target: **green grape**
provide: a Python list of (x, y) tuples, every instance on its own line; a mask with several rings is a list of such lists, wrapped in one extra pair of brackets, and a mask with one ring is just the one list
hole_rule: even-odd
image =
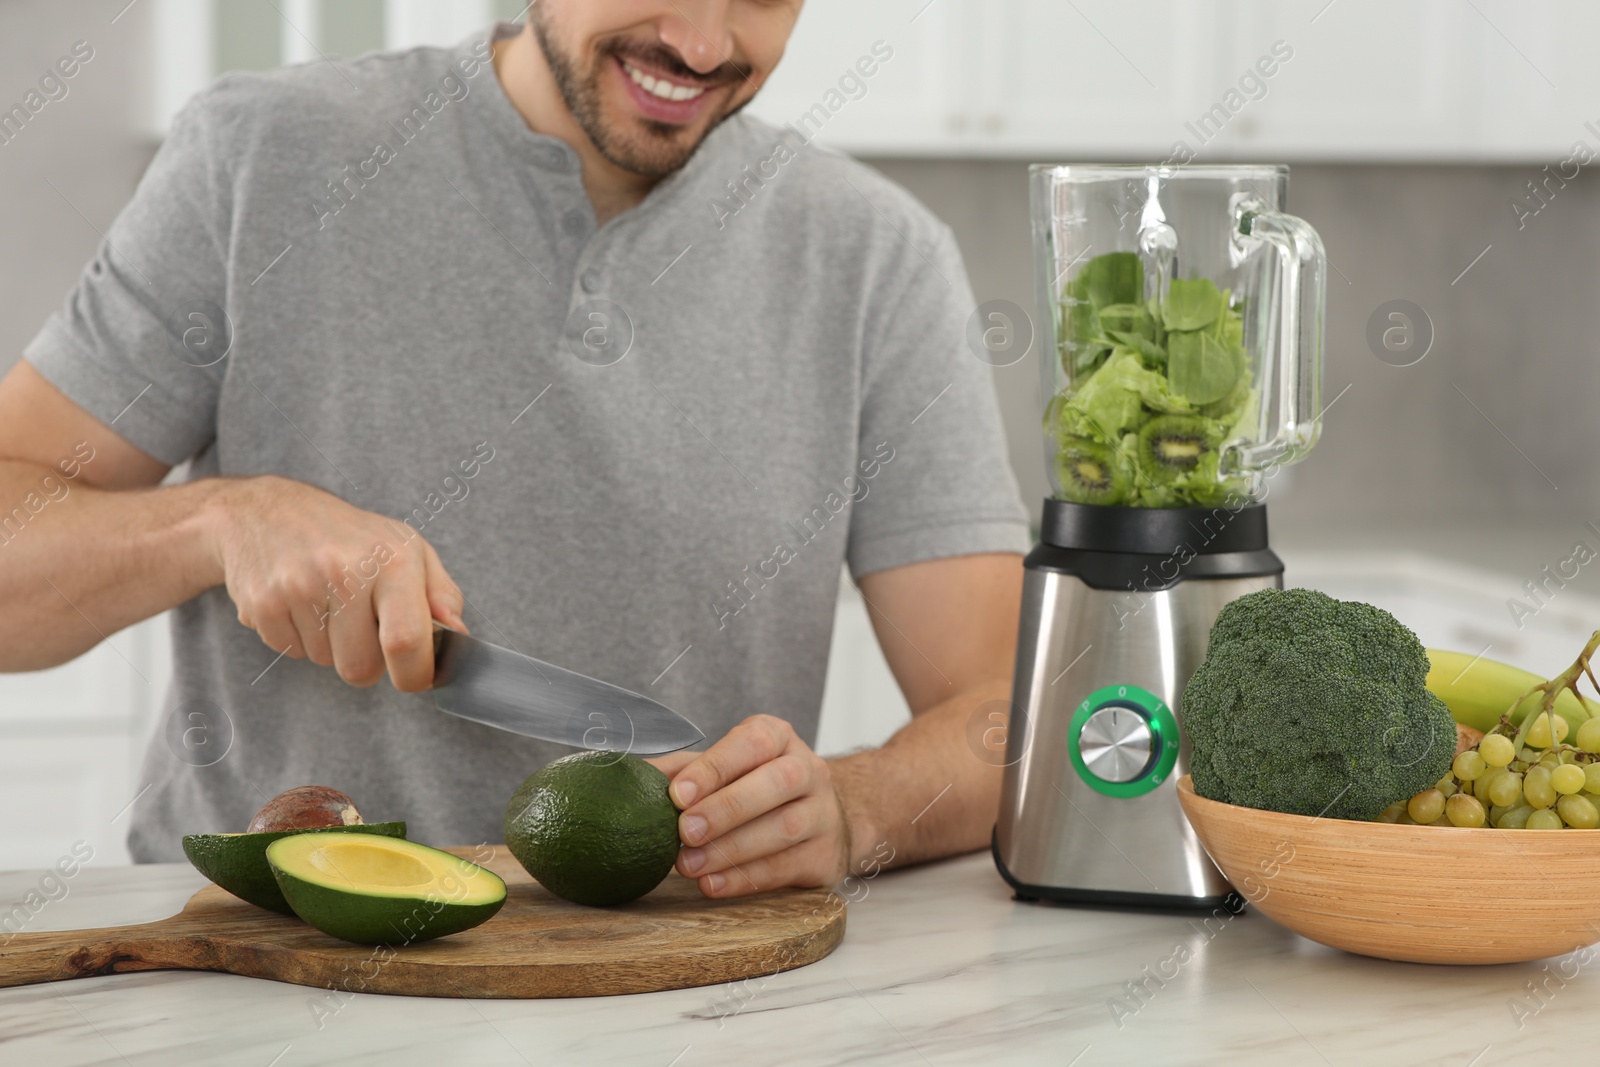
[(1455, 777), (1464, 781), (1473, 781), (1482, 775), (1488, 766), (1487, 762), (1478, 751), (1469, 749), (1456, 756), (1451, 767)]
[(1404, 802), (1397, 802), (1388, 806), (1376, 817), (1374, 821), (1386, 823), (1397, 823), (1405, 810)]
[(1559, 715), (1552, 715), (1555, 726), (1555, 735), (1558, 742), (1565, 741), (1569, 734), (1570, 726), (1566, 719)]
[(1446, 800), (1442, 792), (1437, 789), (1430, 789), (1419, 792), (1407, 802), (1407, 812), (1414, 821), (1420, 824), (1428, 824), (1437, 820), (1444, 812)]
[(1551, 772), (1545, 767), (1539, 766), (1528, 770), (1523, 782), (1523, 793), (1529, 804), (1535, 808), (1546, 809), (1555, 803), (1558, 794), (1551, 783)]
[(1504, 770), (1497, 768), (1489, 768), (1483, 775), (1468, 784), (1470, 789), (1464, 786), (1460, 792), (1468, 792), (1483, 802), (1486, 807), (1491, 806), (1492, 802), (1490, 792), (1495, 781), (1504, 776)]
[(1585, 752), (1594, 753), (1600, 753), (1600, 718), (1591, 718), (1579, 726), (1575, 740), (1578, 748)]
[[(1477, 751), (1489, 767), (1504, 767), (1511, 763), (1515, 756), (1515, 747), (1510, 739), (1500, 734), (1489, 734), (1480, 741)], [(1600, 741), (1600, 730), (1597, 730), (1597, 741)], [(1600, 723), (1598, 718), (1595, 722)]]
[(1539, 748), (1545, 748), (1552, 743), (1551, 727), (1549, 722), (1550, 716), (1540, 711), (1529, 728), (1525, 738), (1527, 745)]
[(1459, 792), (1464, 792), (1470, 795), (1473, 793), (1474, 782), (1465, 782), (1459, 789), (1453, 780), (1447, 778), (1435, 785), (1447, 799)]
[(1567, 795), (1559, 799), (1556, 809), (1562, 820), (1568, 826), (1579, 829), (1593, 829), (1600, 824), (1600, 810), (1586, 798), (1576, 795)]
[(1527, 820), (1536, 809), (1524, 804), (1520, 804), (1508, 810), (1494, 825), (1502, 829), (1522, 829), (1526, 827)]
[(1518, 750), (1517, 759), (1526, 765), (1537, 761), (1539, 753), (1534, 749), (1525, 745)]
[(1553, 770), (1550, 777), (1552, 786), (1558, 794), (1567, 795), (1575, 794), (1582, 791), (1587, 781), (1585, 770), (1573, 764), (1563, 764)]
[(1560, 829), (1562, 825), (1561, 817), (1554, 811), (1547, 808), (1542, 808), (1533, 811), (1528, 815), (1525, 828), (1531, 830), (1549, 830)]
[(1511, 806), (1516, 804), (1523, 794), (1523, 776), (1513, 773), (1503, 773), (1497, 776), (1489, 786), (1488, 798), (1493, 804), (1501, 806)]
[(1491, 825), (1497, 826), (1502, 817), (1508, 812), (1512, 810), (1512, 806), (1492, 805), (1489, 810), (1488, 821)]
[(1475, 828), (1484, 826), (1486, 819), (1484, 807), (1476, 798), (1460, 794), (1449, 798), (1446, 804), (1446, 814), (1450, 822), (1457, 827)]
[(1584, 770), (1586, 778), (1586, 791), (1600, 793), (1600, 762), (1584, 764)]

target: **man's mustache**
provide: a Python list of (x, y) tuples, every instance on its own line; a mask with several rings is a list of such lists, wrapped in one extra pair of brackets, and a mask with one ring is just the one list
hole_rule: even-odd
[(750, 67), (726, 61), (710, 72), (701, 73), (688, 66), (674, 50), (660, 44), (649, 45), (626, 41), (614, 41), (602, 45), (599, 50), (602, 56), (610, 55), (663, 70), (675, 78), (684, 82), (711, 87), (747, 80), (750, 76)]

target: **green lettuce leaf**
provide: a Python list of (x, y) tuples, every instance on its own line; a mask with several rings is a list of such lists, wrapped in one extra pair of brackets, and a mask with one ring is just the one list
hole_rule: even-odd
[(1156, 342), (1134, 334), (1114, 330), (1109, 332), (1113, 340), (1134, 351), (1140, 356), (1144, 365), (1150, 368), (1165, 368), (1168, 357), (1166, 350)]
[(1106, 336), (1114, 337), (1120, 334), (1129, 335), (1151, 340), (1155, 339), (1155, 325), (1143, 303), (1122, 303), (1104, 306), (1098, 309), (1099, 322)]
[(1243, 361), (1243, 351), (1232, 349), (1207, 332), (1191, 331), (1174, 331), (1168, 333), (1167, 344), (1168, 357), (1167, 376), (1174, 393), (1197, 405), (1214, 403), (1226, 397), (1240, 379)]
[(1137, 254), (1130, 252), (1113, 252), (1093, 258), (1083, 267), (1074, 283), (1082, 287), (1080, 295), (1088, 300), (1099, 310), (1111, 305), (1136, 303), (1143, 298), (1144, 280), (1143, 266)]
[(1167, 330), (1199, 330), (1214, 323), (1222, 313), (1225, 305), (1222, 291), (1208, 278), (1193, 279), (1173, 279), (1169, 284), (1168, 296), (1163, 307), (1163, 318)]

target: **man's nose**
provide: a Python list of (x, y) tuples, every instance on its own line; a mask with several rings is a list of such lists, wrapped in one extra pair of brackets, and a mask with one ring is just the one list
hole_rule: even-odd
[(662, 42), (677, 51), (690, 68), (701, 74), (709, 73), (732, 59), (733, 42), (728, 18), (731, 0), (669, 0), (670, 10), (659, 20), (658, 33)]

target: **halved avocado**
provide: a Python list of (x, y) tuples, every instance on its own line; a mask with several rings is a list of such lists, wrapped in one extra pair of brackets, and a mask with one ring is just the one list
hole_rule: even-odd
[(359, 833), (313, 832), (285, 838), (268, 846), (266, 858), (285, 897), (298, 917), (330, 936), (361, 944), (405, 945), (433, 939), (481, 925), (499, 911), (506, 898), (505, 882), (493, 872), (445, 852), (405, 840)]
[(252, 904), (287, 915), (294, 914), (273, 876), (265, 855), (268, 846), (283, 838), (313, 832), (357, 832), (404, 839), (407, 825), (402, 821), (250, 833), (214, 833), (187, 835), (181, 840), (184, 853), (196, 869), (223, 889)]

